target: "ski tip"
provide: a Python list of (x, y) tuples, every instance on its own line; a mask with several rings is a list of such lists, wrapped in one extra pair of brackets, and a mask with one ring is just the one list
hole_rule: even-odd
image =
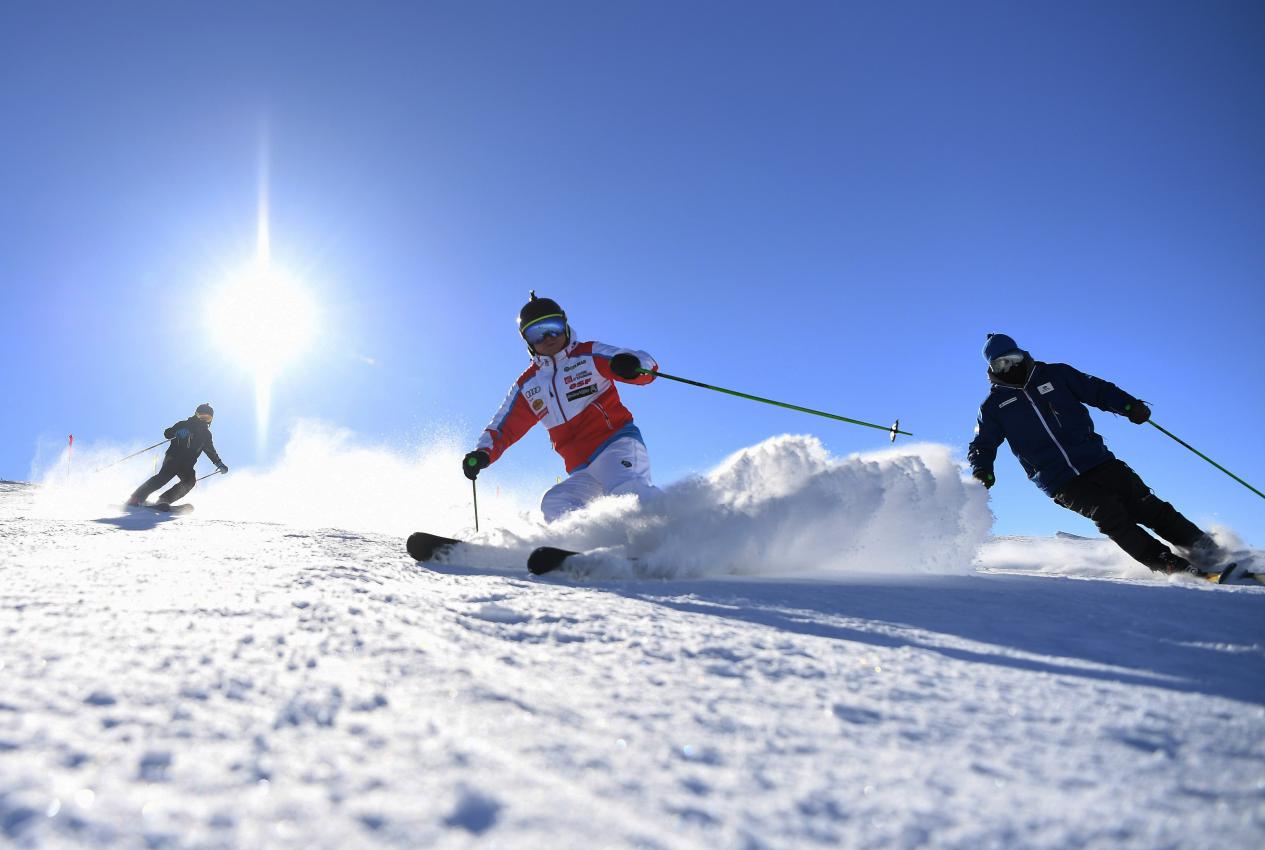
[(455, 539), (444, 537), (419, 531), (412, 534), (407, 538), (406, 549), (409, 555), (419, 562), (431, 561), (444, 554), (461, 541)]
[(1229, 584), (1234, 583), (1239, 579), (1243, 577), (1243, 572), (1240, 568), (1238, 562), (1232, 562), (1219, 568), (1216, 583), (1221, 584)]
[(535, 575), (542, 575), (556, 570), (562, 567), (567, 558), (578, 553), (568, 550), (546, 546), (535, 548), (529, 557), (527, 565), (529, 572)]

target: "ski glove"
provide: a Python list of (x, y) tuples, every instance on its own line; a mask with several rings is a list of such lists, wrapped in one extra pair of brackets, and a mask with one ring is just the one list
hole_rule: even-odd
[(490, 465), (490, 456), (484, 451), (480, 450), (476, 450), (468, 453), (463, 460), (462, 467), (463, 473), (469, 480), (474, 481), (477, 477), (480, 471)]
[(995, 477), (993, 472), (985, 470), (973, 470), (972, 475), (984, 485), (986, 489), (990, 489), (995, 483)]
[(623, 352), (613, 356), (610, 361), (611, 371), (617, 376), (629, 380), (635, 379), (640, 375), (641, 363), (638, 357), (630, 353)]
[(220, 474), (227, 474), (228, 470), (227, 466), (221, 463), (217, 468)]
[(175, 432), (175, 437), (179, 439), (187, 439), (190, 435), (190, 429), (186, 427), (182, 427)]
[(1129, 421), (1135, 424), (1142, 424), (1149, 420), (1151, 413), (1150, 409), (1143, 401), (1135, 401), (1126, 405), (1124, 411)]

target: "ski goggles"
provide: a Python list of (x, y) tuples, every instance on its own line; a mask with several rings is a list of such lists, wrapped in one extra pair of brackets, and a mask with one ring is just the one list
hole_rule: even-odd
[(213, 419), (213, 414), (199, 413), (195, 415), (199, 419), (204, 422), (210, 423)]
[(525, 341), (530, 345), (535, 345), (552, 338), (565, 336), (567, 329), (567, 322), (565, 316), (557, 314), (543, 317), (522, 328), (520, 332)]
[(1025, 354), (1020, 351), (1016, 351), (999, 356), (990, 361), (990, 371), (996, 374), (1001, 374), (1022, 363), (1025, 358)]

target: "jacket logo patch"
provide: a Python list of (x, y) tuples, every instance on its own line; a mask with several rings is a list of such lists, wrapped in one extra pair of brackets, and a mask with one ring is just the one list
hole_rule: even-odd
[(580, 398), (594, 394), (598, 391), (597, 385), (590, 385), (570, 391), (566, 395), (567, 401), (574, 401)]
[(525, 399), (530, 399), (541, 392), (541, 386), (531, 386), (525, 390), (524, 395)]
[(545, 408), (545, 404), (544, 399), (538, 398), (532, 402), (531, 406), (533, 411), (539, 413)]
[(1054, 391), (1052, 383), (1048, 382), (1038, 387), (1038, 392), (1043, 395)]
[(1004, 401), (999, 404), (999, 409), (1016, 402), (1018, 397), (1012, 397)]

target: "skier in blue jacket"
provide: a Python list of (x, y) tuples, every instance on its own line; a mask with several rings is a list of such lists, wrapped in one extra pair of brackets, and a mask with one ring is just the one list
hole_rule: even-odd
[[(1135, 424), (1145, 423), (1151, 415), (1146, 404), (1112, 384), (1065, 364), (1037, 362), (1008, 335), (990, 334), (983, 351), (992, 385), (989, 396), (980, 407), (975, 436), (967, 452), (973, 475), (989, 489), (995, 483), (994, 464), (998, 447), (1005, 439), (1030, 479), (1058, 504), (1083, 515), (1132, 557), (1152, 570), (1168, 573), (1197, 572), (1216, 566), (1224, 557), (1214, 540), (1168, 503), (1156, 497), (1137, 474), (1109, 451), (1096, 431), (1085, 404), (1126, 417)], [(1138, 526), (1145, 525), (1179, 549), (1179, 555)]]

